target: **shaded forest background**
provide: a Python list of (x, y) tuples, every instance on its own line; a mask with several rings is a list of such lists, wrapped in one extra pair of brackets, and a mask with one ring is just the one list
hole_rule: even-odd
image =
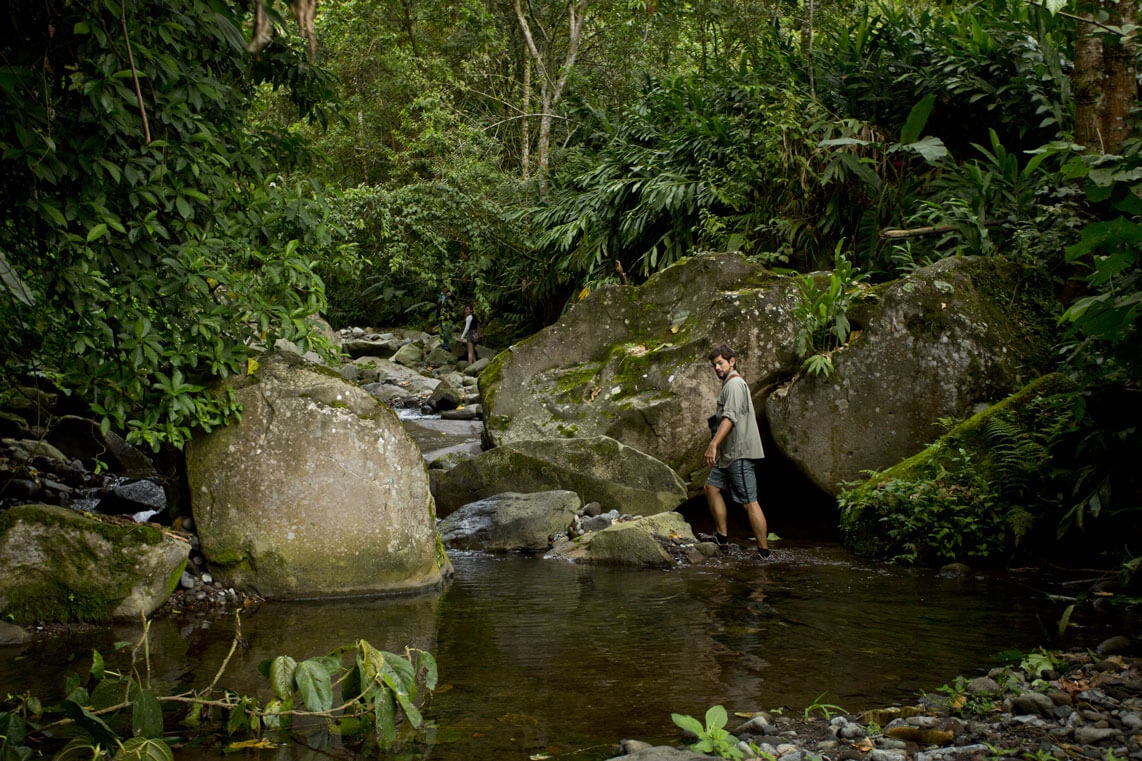
[[(1080, 382), (1063, 426), (1072, 477), (1061, 495), (1060, 536), (1113, 514), (1128, 522), (1139, 511), (1138, 434), (1142, 152), (1136, 135), (1138, 10), (1134, 0), (983, 0), (970, 4), (770, 0), (372, 1), (326, 0), (315, 15), (310, 2), (251, 4), (226, 0), (108, 0), (87, 4), (52, 1), (8, 3), (0, 67), (0, 187), (5, 207), (0, 229), (0, 311), (6, 387), (38, 379), (81, 397), (103, 426), (158, 449), (225, 422), (236, 411), (233, 401), (203, 393), (212, 378), (248, 371), (251, 347), (282, 337), (328, 351), (306, 317), (317, 313), (340, 325), (431, 325), (440, 288), (477, 307), (489, 339), (504, 344), (554, 320), (567, 305), (603, 283), (639, 282), (684, 257), (733, 250), (790, 273), (837, 268), (852, 282), (888, 280), (950, 254), (997, 256), (1025, 263), (1055, 287), (1059, 367)], [(806, 314), (808, 360), (825, 355), (844, 311), (842, 299)]]

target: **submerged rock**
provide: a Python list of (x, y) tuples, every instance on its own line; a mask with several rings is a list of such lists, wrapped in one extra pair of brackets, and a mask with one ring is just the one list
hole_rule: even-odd
[(76, 621), (95, 622), (146, 617), (164, 603), (175, 588), (186, 565), (190, 544), (149, 526), (98, 520), (67, 508), (45, 505), (20, 505), (0, 514), (0, 614), (22, 624), (37, 621), (69, 622)]
[(465, 505), (444, 519), (439, 526), (442, 541), (449, 547), (490, 551), (543, 551), (550, 547), (552, 537), (567, 531), (582, 501), (573, 491), (547, 491), (527, 494), (504, 493)]
[(255, 375), (234, 382), (234, 393), (244, 408), (241, 421), (194, 439), (185, 450), (193, 513), (203, 553), (223, 585), (253, 590), (265, 597), (392, 592), (436, 585), (452, 569), (438, 542), (431, 495), (421, 454), (392, 411), (336, 373), (305, 364), (290, 355), (266, 355)]
[(607, 509), (647, 515), (675, 509), (686, 498), (685, 485), (670, 468), (646, 454), (607, 437), (590, 438), (544, 440), (515, 442), (482, 453), (454, 467), (433, 480), (433, 491), (441, 515), (447, 515), (467, 503), (505, 492), (531, 492), (569, 489), (586, 501), (598, 501)]

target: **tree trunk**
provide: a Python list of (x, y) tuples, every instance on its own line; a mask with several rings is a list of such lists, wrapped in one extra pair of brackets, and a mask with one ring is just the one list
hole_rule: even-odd
[(532, 62), (529, 56), (525, 55), (523, 59), (523, 79), (521, 139), (521, 178), (527, 181), (530, 171), (530, 126), (531, 80)]
[(1081, 16), (1086, 20), (1077, 22), (1073, 81), (1075, 108), (1075, 141), (1090, 151), (1111, 154), (1119, 153), (1123, 141), (1130, 135), (1128, 117), (1137, 100), (1136, 61), (1136, 44), (1133, 30), (1126, 36), (1121, 36), (1090, 22), (1103, 15), (1108, 26), (1135, 25), (1137, 17), (1137, 0), (1094, 0), (1082, 10)]
[[(1105, 97), (1102, 110), (1102, 127), (1109, 153), (1118, 153), (1123, 143), (1130, 135), (1129, 115), (1137, 100), (1136, 30), (1131, 30), (1126, 37), (1109, 37), (1103, 41), (1103, 57), (1105, 65)], [(1124, 26), (1137, 24), (1137, 0), (1118, 0), (1112, 4), (1117, 10), (1118, 17), (1113, 23)]]
[(530, 26), (518, 0), (513, 0), (513, 6), (531, 56), (540, 79), (540, 97), (542, 105), (539, 133), (536, 150), (536, 174), (541, 194), (546, 192), (546, 176), (549, 159), (551, 130), (555, 110), (560, 102), (563, 90), (578, 54), (586, 12), (593, 0), (574, 0), (567, 5), (569, 32), (566, 52), (557, 77), (553, 77), (544, 64), (544, 58), (536, 45)]

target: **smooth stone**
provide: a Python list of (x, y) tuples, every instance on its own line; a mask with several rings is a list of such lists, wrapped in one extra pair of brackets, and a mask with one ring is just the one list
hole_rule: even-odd
[(478, 376), (491, 362), (491, 358), (482, 358), (464, 367), (462, 372), (466, 375), (471, 376)]
[(753, 735), (758, 734), (762, 734), (768, 731), (770, 725), (770, 721), (766, 715), (757, 715), (742, 723), (733, 729), (733, 734), (737, 735), (746, 734)]
[(1097, 744), (1112, 739), (1120, 737), (1122, 733), (1117, 729), (1113, 728), (1083, 727), (1075, 728), (1074, 736), (1076, 743), (1083, 745)]
[(1101, 655), (1121, 654), (1129, 650), (1131, 643), (1131, 639), (1123, 635), (1118, 635), (1109, 638), (1101, 642), (1096, 648), (1096, 652)]
[(0, 646), (5, 645), (18, 645), (26, 643), (30, 638), (30, 636), (23, 627), (7, 622), (0, 622)]
[(599, 531), (609, 527), (612, 523), (612, 519), (605, 515), (599, 515), (586, 518), (582, 521), (581, 526), (583, 531)]
[(899, 751), (879, 749), (874, 749), (869, 753), (867, 761), (906, 761), (907, 757), (905, 753)]
[(995, 679), (988, 677), (979, 677), (971, 680), (966, 686), (966, 689), (969, 694), (992, 693), (999, 691), (999, 686)]
[(468, 404), (464, 406), (456, 409), (449, 409), (441, 412), (441, 418), (448, 420), (475, 420), (480, 418), (481, 412), (479, 405), (473, 404)]
[(179, 584), (181, 588), (189, 590), (193, 589), (195, 587), (196, 583), (194, 576), (187, 572), (183, 572), (180, 577)]
[(1051, 716), (1053, 712), (1054, 702), (1048, 695), (1036, 692), (1026, 692), (1011, 699), (1011, 709), (1013, 713), (1025, 715)]

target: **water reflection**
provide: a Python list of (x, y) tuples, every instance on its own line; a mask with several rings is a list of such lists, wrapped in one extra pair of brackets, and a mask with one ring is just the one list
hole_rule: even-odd
[[(221, 684), (245, 691), (265, 689), (256, 664), (283, 652), (302, 660), (363, 638), (383, 649), (401, 651), (406, 644), (436, 653), (443, 684), (427, 714), (440, 726), (434, 746), (417, 749), (415, 756), (442, 760), (520, 758), (539, 752), (572, 753), (583, 759), (603, 758), (612, 742), (624, 737), (674, 741), (678, 735), (668, 716), (673, 710), (698, 715), (715, 702), (737, 711), (786, 706), (799, 710), (825, 692), (824, 701), (855, 710), (905, 700), (958, 674), (978, 672), (998, 650), (1038, 644), (1035, 603), (1023, 590), (996, 583), (949, 581), (927, 573), (862, 564), (833, 546), (794, 546), (777, 550), (777, 561), (766, 566), (726, 566), (657, 571), (586, 567), (522, 557), (455, 556), (456, 577), (442, 593), (395, 599), (353, 599), (268, 604), (242, 617), (242, 633), (248, 647), (238, 649)], [(170, 617), (152, 624), (154, 676), (166, 683), (208, 684), (230, 647), (233, 621), (195, 624)], [(62, 682), (61, 674), (81, 669), (92, 646), (108, 651), (114, 641), (138, 638), (138, 627), (119, 627), (40, 644), (0, 664), (0, 690), (32, 683), (37, 694)], [(353, 755), (333, 739), (312, 738), (316, 750), (296, 746), (247, 757), (293, 761)], [(178, 758), (222, 758), (219, 749), (185, 749)]]

